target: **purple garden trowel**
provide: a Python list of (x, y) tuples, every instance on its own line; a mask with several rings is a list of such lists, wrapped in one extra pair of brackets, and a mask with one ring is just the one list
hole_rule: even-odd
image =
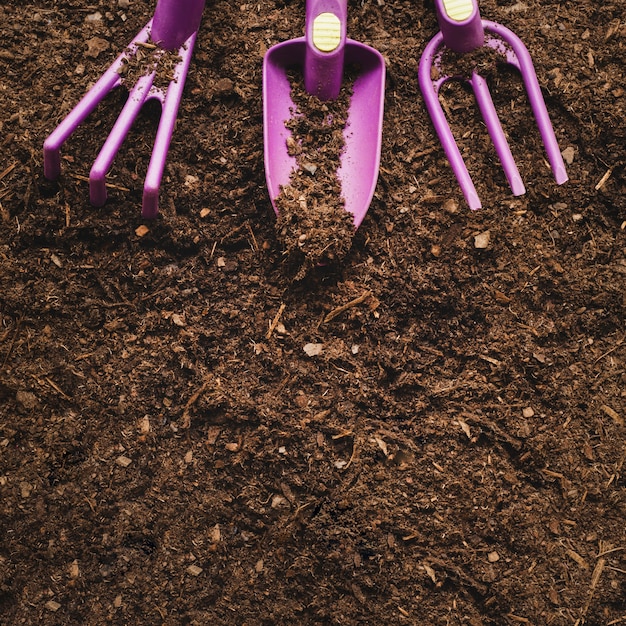
[[(155, 98), (162, 104), (162, 112), (144, 186), (142, 212), (143, 218), (156, 218), (158, 211), (158, 194), (178, 110), (204, 6), (206, 0), (158, 0), (153, 18), (145, 26), (55, 130), (49, 135), (44, 144), (44, 176), (54, 181), (60, 174), (60, 147), (107, 95), (113, 89), (123, 83), (122, 73), (126, 65), (130, 65), (141, 55), (150, 54), (154, 55), (151, 63), (130, 89), (129, 97), (93, 165), (89, 177), (91, 203), (96, 206), (103, 206), (107, 197), (105, 177), (121, 145), (145, 101)], [(166, 89), (154, 84), (160, 57), (168, 52), (175, 52), (173, 72), (168, 78), (169, 83)]]
[(263, 66), (264, 141), (265, 172), (269, 193), (274, 209), (278, 213), (275, 202), (281, 191), (281, 187), (289, 184), (291, 173), (297, 168), (296, 159), (288, 154), (288, 139), (292, 136), (285, 124), (294, 114), (296, 108), (290, 95), (291, 87), (287, 70), (299, 66), (303, 73), (305, 90), (321, 100), (336, 100), (342, 86), (344, 65), (356, 66), (358, 75), (354, 83), (344, 136), (345, 145), (337, 175), (340, 182), (346, 210), (353, 214), (355, 229), (359, 226), (367, 213), (377, 182), (381, 151), (385, 80), (385, 64), (380, 52), (346, 37), (347, 0), (306, 0), (305, 36), (274, 45), (265, 54)]
[(446, 75), (442, 69), (442, 56), (447, 48), (459, 54), (465, 54), (484, 46), (493, 49), (520, 72), (557, 184), (562, 184), (568, 180), (562, 156), (547, 111), (529, 52), (521, 40), (510, 30), (499, 24), (481, 19), (477, 0), (435, 0), (440, 31), (425, 48), (420, 61), (418, 74), (420, 87), (430, 116), (448, 159), (471, 209), (480, 209), (481, 203), (446, 119), (438, 98), (439, 90), (446, 81), (453, 79), (466, 80), (471, 84), (478, 105), (514, 196), (525, 194), (525, 189), (496, 112), (486, 81), (475, 70), (470, 78)]

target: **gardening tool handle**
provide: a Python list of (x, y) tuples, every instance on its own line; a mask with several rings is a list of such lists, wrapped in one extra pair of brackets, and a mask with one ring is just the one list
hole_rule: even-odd
[(306, 5), (305, 37), (306, 43), (304, 70), (305, 89), (309, 94), (317, 96), (321, 100), (332, 100), (337, 98), (342, 84), (347, 26), (347, 0), (307, 0)]
[(151, 40), (167, 50), (178, 50), (191, 35), (198, 30), (206, 0), (158, 0), (152, 21)]
[(484, 42), (484, 31), (477, 0), (435, 0), (438, 21), (445, 45), (456, 53), (466, 53), (482, 46)]

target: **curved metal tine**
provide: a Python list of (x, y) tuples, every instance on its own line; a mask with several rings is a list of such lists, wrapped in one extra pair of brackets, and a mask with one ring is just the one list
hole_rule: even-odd
[(197, 34), (193, 33), (189, 38), (180, 48), (178, 53), (181, 59), (176, 65), (173, 77), (169, 85), (162, 104), (161, 118), (158, 126), (152, 153), (145, 180), (142, 203), (142, 217), (146, 219), (154, 219), (158, 213), (158, 196), (167, 156), (177, 117), (178, 110), (181, 100)]
[(421, 57), (418, 69), (418, 79), (421, 91), (430, 117), (448, 160), (470, 209), (475, 210), (480, 209), (482, 205), (448, 123), (439, 99), (439, 90), (442, 84), (450, 78), (446, 76), (437, 80), (430, 78), (436, 53), (443, 43), (443, 35), (439, 32), (427, 45)]
[(148, 96), (156, 73), (155, 69), (150, 74), (140, 77), (130, 92), (128, 98), (97, 157), (94, 162), (89, 175), (90, 195), (91, 203), (95, 206), (103, 206), (107, 199), (106, 182), (106, 176), (116, 155)]
[(144, 43), (148, 41), (151, 23), (151, 19), (131, 42), (126, 50), (119, 55), (90, 90), (85, 95), (47, 138), (44, 143), (44, 176), (50, 180), (54, 180), (58, 178), (61, 172), (61, 162), (60, 149), (63, 144), (77, 128), (96, 108), (109, 92), (120, 84), (122, 80), (119, 71), (125, 62), (136, 53), (138, 44)]
[(469, 82), (472, 86), (478, 106), (504, 171), (513, 195), (517, 196), (525, 194), (525, 188), (496, 111), (487, 83), (483, 77), (474, 72)]

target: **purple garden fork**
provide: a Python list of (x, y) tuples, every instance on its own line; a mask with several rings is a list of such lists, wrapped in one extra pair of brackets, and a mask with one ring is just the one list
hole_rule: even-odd
[[(126, 64), (133, 60), (141, 49), (155, 53), (154, 62), (130, 89), (129, 97), (93, 165), (89, 177), (91, 204), (102, 207), (107, 197), (105, 177), (121, 145), (144, 103), (149, 99), (156, 99), (161, 103), (162, 111), (145, 180), (142, 205), (142, 218), (155, 218), (158, 213), (158, 194), (176, 118), (204, 6), (206, 0), (158, 0), (153, 17), (110, 66), (96, 83), (44, 142), (44, 176), (54, 181), (60, 174), (60, 147), (107, 95), (113, 89), (123, 83), (121, 72)], [(174, 69), (166, 90), (153, 84), (157, 73), (159, 56), (167, 51), (177, 52)]]
[[(426, 106), (446, 155), (456, 176), (469, 207), (474, 210), (481, 208), (481, 203), (447, 121), (439, 100), (439, 90), (445, 82), (452, 79), (465, 80), (471, 84), (480, 111), (512, 191), (514, 195), (524, 195), (525, 188), (496, 112), (486, 81), (475, 70), (470, 78), (445, 75), (441, 70), (442, 55), (447, 48), (459, 54), (467, 53), (484, 46), (491, 48), (503, 56), (506, 62), (519, 70), (528, 95), (530, 105), (537, 123), (556, 182), (562, 184), (568, 180), (564, 162), (549, 117), (529, 52), (523, 43), (512, 31), (497, 23), (481, 19), (477, 0), (435, 0), (440, 32), (429, 42), (421, 57), (418, 73), (420, 87)], [(435, 79), (431, 74), (434, 67), (439, 75)]]

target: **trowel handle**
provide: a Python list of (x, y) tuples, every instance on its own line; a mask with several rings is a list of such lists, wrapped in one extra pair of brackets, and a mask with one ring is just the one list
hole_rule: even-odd
[(482, 46), (484, 42), (484, 31), (481, 19), (477, 0), (435, 0), (438, 22), (446, 46), (457, 53), (465, 53)]
[(206, 0), (158, 0), (152, 22), (151, 39), (167, 50), (178, 50), (191, 35), (198, 30)]
[(338, 96), (342, 85), (344, 62), (344, 52), (347, 28), (347, 0), (307, 0), (305, 28), (306, 47), (304, 69), (304, 78), (305, 88), (309, 94), (317, 96), (321, 100), (335, 100)]

